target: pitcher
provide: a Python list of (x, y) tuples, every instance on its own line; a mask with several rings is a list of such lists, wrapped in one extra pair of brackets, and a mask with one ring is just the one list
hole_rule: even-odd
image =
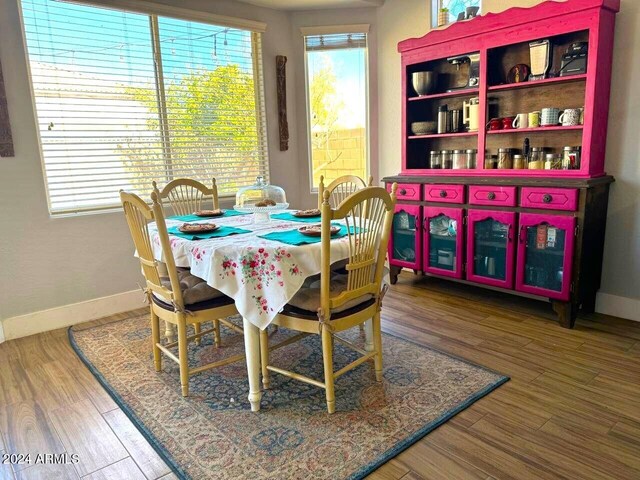
[(468, 131), (475, 132), (479, 130), (480, 108), (479, 101), (479, 97), (475, 97), (463, 102), (463, 121), (468, 127)]

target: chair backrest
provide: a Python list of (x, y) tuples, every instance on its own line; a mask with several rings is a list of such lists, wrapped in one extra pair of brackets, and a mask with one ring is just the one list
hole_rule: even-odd
[(153, 190), (157, 195), (161, 205), (164, 198), (168, 199), (174, 215), (189, 215), (196, 211), (203, 209), (203, 204), (210, 196), (212, 200), (212, 209), (218, 209), (219, 207), (217, 186), (215, 177), (212, 180), (212, 187), (210, 188), (198, 181), (186, 178), (178, 178), (167, 183), (163, 189), (159, 190), (155, 181), (152, 182)]
[(334, 209), (344, 200), (352, 194), (359, 190), (368, 186), (372, 186), (373, 180), (372, 176), (369, 177), (367, 185), (364, 180), (357, 176), (353, 175), (346, 175), (338, 178), (333, 181), (327, 186), (324, 185), (324, 176), (321, 175), (318, 190), (318, 209), (321, 209), (324, 197), (324, 192), (327, 191), (330, 193), (330, 204)]
[[(325, 191), (321, 210), (322, 220), (322, 235), (321, 239), (322, 253), (321, 278), (321, 306), (325, 314), (351, 300), (370, 294), (376, 298), (379, 296), (394, 212), (397, 184), (393, 183), (391, 194), (381, 187), (366, 187), (353, 194), (332, 210), (330, 203), (330, 191)], [(330, 297), (331, 268), (330, 249), (331, 237), (330, 233), (331, 221), (344, 219), (347, 226), (347, 236), (349, 248), (349, 255), (346, 266), (348, 276), (346, 289), (336, 296)]]
[[(147, 205), (138, 195), (120, 190), (120, 197), (129, 229), (137, 251), (138, 257), (142, 267), (142, 272), (146, 280), (147, 289), (160, 295), (180, 309), (185, 309), (174, 259), (172, 252), (162, 207), (156, 192), (151, 192), (152, 206)], [(160, 264), (154, 257), (152, 241), (149, 230), (149, 223), (155, 221), (158, 233), (158, 239), (162, 248), (164, 262), (171, 284), (171, 289), (166, 288), (162, 283), (161, 278), (163, 274)]]

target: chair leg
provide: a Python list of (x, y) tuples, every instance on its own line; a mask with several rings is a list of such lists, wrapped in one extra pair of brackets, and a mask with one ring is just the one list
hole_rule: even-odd
[(267, 368), (269, 361), (269, 356), (268, 341), (269, 343), (267, 328), (263, 329), (265, 330), (260, 331), (260, 346), (261, 364), (263, 385), (264, 389), (269, 389), (270, 385), (270, 380), (269, 371)]
[(322, 332), (322, 348), (323, 354), (324, 376), (328, 414), (331, 414), (335, 412), (335, 402), (334, 381), (333, 360), (332, 356), (333, 352), (332, 344), (333, 340), (330, 331), (323, 325)]
[(370, 319), (365, 322), (359, 325), (364, 330), (365, 336), (365, 343), (364, 350), (368, 352), (374, 351), (373, 332), (373, 321), (374, 320)]
[(165, 330), (164, 335), (168, 342), (170, 343), (174, 341), (175, 341), (175, 326), (171, 323), (167, 321), (165, 321)]
[(221, 346), (220, 326), (220, 322), (217, 318), (213, 321), (214, 331), (214, 339), (215, 345), (217, 348)]
[(162, 361), (161, 352), (157, 345), (160, 341), (160, 330), (159, 317), (151, 309), (151, 318), (152, 340), (152, 347), (154, 359), (154, 363), (156, 371), (161, 371), (162, 365)]
[(374, 365), (375, 371), (376, 381), (380, 382), (382, 381), (383, 359), (382, 349), (381, 328), (381, 323), (380, 314), (378, 311), (374, 316), (372, 320), (373, 326), (373, 336), (374, 348), (377, 354), (374, 358)]
[[(195, 323), (194, 326), (194, 331), (196, 335), (199, 335), (202, 329), (201, 324), (202, 323)], [(197, 345), (201, 345), (202, 338), (201, 336), (197, 336), (195, 339), (196, 346)]]
[(189, 394), (189, 375), (187, 345), (187, 334), (186, 321), (184, 317), (180, 316), (178, 320), (178, 340), (179, 354), (180, 376), (182, 392), (183, 397), (187, 397)]

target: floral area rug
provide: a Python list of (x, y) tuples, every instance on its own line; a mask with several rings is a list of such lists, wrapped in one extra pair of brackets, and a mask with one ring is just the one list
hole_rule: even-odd
[[(204, 372), (191, 378), (189, 398), (181, 397), (178, 365), (163, 358), (163, 372), (154, 372), (148, 314), (139, 317), (88, 328), (76, 327), (69, 330), (69, 337), (75, 350), (102, 384), (179, 477), (197, 479), (326, 479), (361, 478), (506, 381), (507, 377), (468, 362), (387, 334), (383, 334), (384, 364), (384, 382), (376, 383), (372, 363), (366, 363), (339, 378), (336, 383), (336, 414), (327, 415), (324, 390), (274, 373), (271, 378), (271, 388), (263, 393), (261, 412), (250, 412), (245, 361)], [(322, 380), (323, 368), (319, 336), (314, 335), (271, 353), (272, 364)], [(216, 349), (209, 334), (199, 346), (191, 344), (189, 350), (190, 362), (194, 365), (217, 360), (244, 351), (242, 336), (221, 325), (223, 346)], [(355, 359), (357, 354), (335, 342), (334, 370)], [(356, 344), (363, 344), (363, 334), (357, 328), (339, 334)], [(293, 333), (281, 328), (271, 336), (270, 342), (278, 342)]]

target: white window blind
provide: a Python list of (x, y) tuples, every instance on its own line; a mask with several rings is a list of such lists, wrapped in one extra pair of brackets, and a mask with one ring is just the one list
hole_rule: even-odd
[(309, 35), (304, 37), (305, 39), (305, 48), (306, 52), (313, 51), (339, 49), (362, 48), (366, 48), (366, 33), (341, 33), (339, 34)]
[(188, 177), (210, 184), (212, 176), (217, 179), (221, 195), (233, 195), (239, 187), (253, 183), (257, 175), (269, 176), (262, 75), (260, 33), (234, 28), (154, 15), (149, 15), (49, 0), (22, 0), (23, 16), (39, 128), (50, 210), (53, 214), (106, 209), (119, 205), (118, 190), (131, 190), (148, 199), (152, 179), (162, 185), (175, 178)]

